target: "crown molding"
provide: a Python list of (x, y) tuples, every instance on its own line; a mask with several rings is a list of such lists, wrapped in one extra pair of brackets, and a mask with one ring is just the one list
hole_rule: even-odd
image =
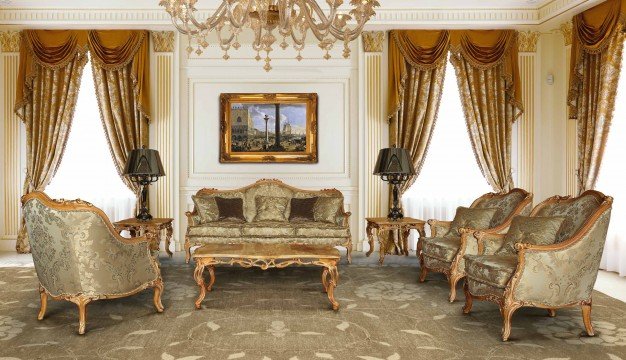
[[(375, 17), (368, 24), (368, 28), (383, 29), (423, 26), (448, 26), (473, 25), (479, 27), (492, 25), (509, 26), (540, 25), (548, 21), (579, 7), (589, 8), (603, 0), (553, 0), (537, 8), (447, 8), (425, 8), (417, 9), (385, 8), (377, 9)], [(52, 26), (75, 27), (88, 26), (129, 27), (158, 27), (171, 26), (171, 21), (168, 15), (162, 8), (146, 9), (77, 9), (45, 8), (10, 8), (6, 7), (0, 9), (0, 25), (37, 26)], [(203, 9), (198, 11), (198, 18), (206, 18), (212, 13), (212, 9)]]

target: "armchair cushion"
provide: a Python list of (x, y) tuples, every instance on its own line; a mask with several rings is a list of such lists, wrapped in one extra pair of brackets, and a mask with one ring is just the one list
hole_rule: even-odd
[(515, 243), (527, 243), (537, 245), (549, 245), (555, 243), (557, 234), (563, 223), (566, 218), (560, 217), (535, 217), (517, 216), (513, 218), (510, 228), (504, 239), (504, 243), (500, 249), (495, 252), (495, 255), (516, 255)]
[(200, 223), (204, 223), (213, 221), (217, 221), (219, 218), (219, 212), (216, 201), (214, 197), (206, 197), (193, 195), (192, 198), (196, 209), (199, 216)]
[(592, 195), (585, 195), (571, 200), (571, 201), (560, 202), (552, 205), (548, 205), (535, 215), (538, 216), (562, 216), (566, 218), (557, 236), (557, 243), (569, 238), (575, 234), (598, 208), (601, 204), (601, 200)]
[(483, 201), (477, 205), (477, 208), (496, 208), (497, 210), (492, 219), (489, 227), (492, 228), (501, 225), (506, 219), (517, 207), (525, 198), (525, 194), (519, 191), (513, 191), (502, 195), (498, 195)]
[(230, 198), (214, 197), (218, 208), (219, 214), (219, 220), (235, 220), (246, 221), (246, 220), (243, 214), (243, 198)]
[(518, 260), (517, 256), (511, 255), (507, 256), (495, 255), (465, 255), (465, 271), (469, 279), (499, 288), (504, 288), (517, 268)]
[(315, 222), (321, 222), (336, 223), (337, 219), (337, 215), (340, 211), (343, 203), (343, 199), (339, 197), (318, 197), (313, 208), (314, 218)]
[(457, 253), (460, 247), (460, 237), (436, 237), (434, 238), (424, 238), (422, 244), (422, 253), (426, 256), (430, 257), (446, 262), (452, 262), (453, 258)]
[(474, 208), (458, 207), (454, 218), (448, 232), (444, 237), (457, 237), (461, 236), (460, 231), (461, 228), (467, 228), (479, 230), (488, 229), (490, 226), (491, 221), (498, 209), (496, 208)]
[(256, 215), (253, 221), (287, 221), (286, 214), (286, 210), (289, 203), (290, 199), (286, 197), (262, 196), (257, 196), (255, 199), (256, 211)]

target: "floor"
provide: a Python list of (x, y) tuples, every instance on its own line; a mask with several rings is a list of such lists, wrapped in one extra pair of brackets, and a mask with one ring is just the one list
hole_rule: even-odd
[[(621, 301), (626, 302), (626, 277), (620, 277), (617, 273), (600, 270), (598, 276), (595, 286), (596, 290)], [(29, 254), (18, 254), (14, 252), (0, 252), (0, 267), (33, 267), (32, 258)], [(418, 264), (414, 258), (414, 254), (408, 257), (401, 257), (390, 255), (386, 257), (385, 265), (399, 265)], [(376, 265), (378, 257), (377, 252), (368, 258), (359, 253), (355, 252), (356, 256), (354, 256), (353, 263), (356, 265)], [(183, 256), (183, 252), (176, 252), (176, 257)]]

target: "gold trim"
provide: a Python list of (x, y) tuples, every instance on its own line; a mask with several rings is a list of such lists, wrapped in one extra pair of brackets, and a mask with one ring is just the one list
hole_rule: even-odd
[(573, 31), (573, 26), (572, 21), (567, 21), (569, 22), (564, 23), (559, 26), (559, 32), (563, 35), (564, 39), (565, 46), (570, 46), (572, 43), (572, 39), (573, 39), (572, 35)]
[[(222, 93), (220, 97), (220, 163), (318, 163), (317, 137), (317, 111), (318, 95), (314, 93), (265, 93), (261, 94), (241, 93)], [(303, 152), (232, 152), (231, 145), (232, 138), (231, 133), (232, 129), (230, 125), (230, 112), (232, 103), (254, 103), (258, 104), (297, 103), (305, 103), (307, 107), (306, 142), (306, 150)]]
[(362, 36), (364, 52), (369, 53), (375, 52), (375, 53), (379, 52), (383, 52), (383, 49), (385, 34), (383, 31), (362, 31)]
[(519, 52), (537, 52), (537, 44), (539, 37), (542, 33), (535, 31), (520, 31), (518, 34), (518, 46)]
[(0, 31), (0, 52), (19, 52), (20, 40), (21, 39), (19, 31)]
[(174, 50), (175, 39), (173, 31), (151, 31), (151, 35), (153, 42), (153, 50), (155, 53), (166, 52), (173, 52)]

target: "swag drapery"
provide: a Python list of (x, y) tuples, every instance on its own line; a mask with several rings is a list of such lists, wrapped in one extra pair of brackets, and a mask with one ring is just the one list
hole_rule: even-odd
[(569, 96), (568, 97), (570, 118), (577, 120), (578, 154), (578, 188), (580, 193), (594, 188), (598, 177), (613, 114), (617, 86), (619, 78), (623, 46), (626, 36), (624, 32), (626, 21), (626, 0), (610, 0), (573, 17)]
[[(100, 107), (101, 116), (116, 165), (125, 160), (126, 155), (118, 157), (115, 151), (119, 148), (130, 151), (133, 146), (147, 144), (147, 124), (149, 104), (149, 73), (147, 36), (145, 31), (134, 31), (34, 30), (24, 30), (22, 34), (15, 109), (17, 116), (25, 123), (26, 131), (27, 171), (24, 187), (24, 194), (34, 191), (43, 191), (54, 175), (60, 163), (69, 134), (82, 72), (87, 60), (87, 52), (91, 50), (96, 84), (105, 84), (96, 91)], [(21, 253), (30, 251), (23, 218), (15, 249)], [(128, 132), (130, 128), (142, 130)], [(112, 71), (123, 74), (111, 75)]]
[[(484, 176), (495, 191), (506, 191), (513, 187), (510, 153), (512, 124), (521, 114), (523, 109), (517, 60), (517, 33), (511, 30), (461, 31), (393, 30), (389, 38), (389, 77), (390, 143), (408, 149), (418, 174), (423, 164), (434, 127), (441, 95), (446, 60), (449, 52), (456, 71), (466, 121), (475, 157)], [(407, 190), (416, 179), (417, 174), (403, 185), (402, 191)]]

